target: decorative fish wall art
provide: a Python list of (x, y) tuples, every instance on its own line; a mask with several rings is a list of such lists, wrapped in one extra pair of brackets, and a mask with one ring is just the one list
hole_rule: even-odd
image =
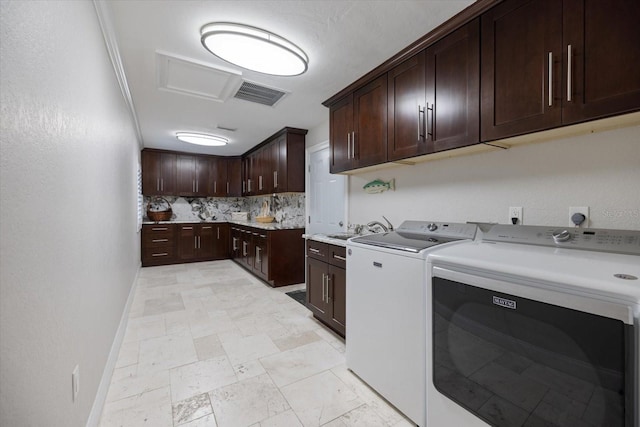
[(374, 194), (379, 193), (390, 190), (395, 190), (395, 178), (385, 182), (379, 179), (376, 179), (368, 183), (363, 186), (364, 191), (369, 194)]

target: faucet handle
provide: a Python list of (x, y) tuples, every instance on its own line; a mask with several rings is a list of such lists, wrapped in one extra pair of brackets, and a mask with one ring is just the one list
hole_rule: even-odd
[(394, 229), (393, 225), (391, 223), (385, 216), (382, 216), (382, 217), (387, 223), (389, 231), (393, 231)]

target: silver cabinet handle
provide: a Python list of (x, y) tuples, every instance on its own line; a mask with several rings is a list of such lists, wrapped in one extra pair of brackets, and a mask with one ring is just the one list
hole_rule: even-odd
[(570, 102), (572, 101), (572, 46), (570, 43), (567, 48), (567, 101)]
[[(434, 124), (434, 106), (433, 102), (429, 108), (429, 103), (426, 103), (425, 112), (426, 130), (426, 134), (431, 137), (432, 141), (434, 139), (433, 136), (434, 130), (433, 132)], [(429, 112), (431, 112), (431, 120), (429, 120)], [(431, 126), (428, 125), (431, 124)]]
[(155, 227), (151, 229), (154, 231), (165, 231), (169, 229), (167, 227), (155, 228)]
[(273, 172), (274, 188), (277, 188), (278, 186), (278, 172), (276, 171)]
[(320, 254), (321, 251), (318, 249), (310, 247), (309, 250), (309, 251), (313, 253)]
[(191, 230), (194, 228), (190, 226), (185, 226), (184, 225), (183, 230)]
[(260, 252), (261, 254), (261, 248), (257, 246), (256, 247), (256, 261), (257, 263), (261, 263)]
[(155, 257), (168, 256), (168, 253), (156, 253), (152, 254), (152, 257)]
[(210, 229), (213, 227), (211, 226), (203, 226), (202, 229)]
[(168, 242), (168, 239), (153, 239), (152, 242), (156, 243), (161, 242)]
[(262, 190), (263, 188), (263, 178), (261, 174), (259, 177), (259, 190)]
[(161, 187), (161, 191), (164, 191), (164, 179), (162, 178), (160, 179)]
[(214, 181), (214, 194), (217, 193), (217, 181)]
[(355, 131), (352, 131), (352, 136), (351, 140), (352, 144), (352, 158), (355, 159), (356, 159), (356, 151), (355, 138)]
[(418, 103), (418, 141), (421, 141), (425, 136), (423, 132), (424, 126), (424, 122), (425, 108), (422, 108)]
[(157, 178), (157, 191), (160, 191), (160, 178)]
[(232, 239), (232, 248), (234, 251), (238, 249), (237, 244), (238, 238), (234, 237)]
[(249, 179), (247, 181), (247, 191), (250, 192), (252, 191), (251, 186), (251, 181), (253, 180)]
[(226, 186), (226, 190), (227, 196), (230, 192), (230, 185), (228, 181), (227, 181)]
[(552, 52), (548, 52), (548, 80), (549, 78), (548, 85), (548, 105), (550, 108), (553, 104), (553, 56)]
[(217, 227), (217, 239), (220, 240), (220, 229), (221, 228)]
[(196, 248), (198, 247), (197, 245), (197, 236), (194, 236), (194, 248), (198, 249)]
[(343, 261), (346, 261), (346, 258), (339, 255), (333, 254), (333, 258), (336, 259)]
[(264, 235), (260, 234), (259, 237), (262, 238), (266, 238), (266, 235)]
[(331, 275), (329, 274), (327, 274), (326, 282), (327, 284), (327, 298), (326, 302), (329, 303), (330, 303), (331, 299), (331, 291), (330, 293), (331, 288), (330, 284), (331, 280)]
[(348, 133), (347, 136), (347, 159), (351, 159), (351, 133)]
[(195, 180), (192, 180), (192, 192), (195, 192)]
[(325, 289), (326, 283), (326, 275), (324, 272), (322, 275), (322, 301), (325, 302), (326, 300), (326, 287)]
[(246, 182), (244, 179), (242, 182), (242, 193), (245, 193), (246, 191)]
[(247, 242), (245, 241), (241, 242), (243, 243), (243, 256), (247, 256)]
[(195, 191), (196, 193), (199, 192), (199, 182), (197, 181), (195, 181), (195, 188), (196, 186)]

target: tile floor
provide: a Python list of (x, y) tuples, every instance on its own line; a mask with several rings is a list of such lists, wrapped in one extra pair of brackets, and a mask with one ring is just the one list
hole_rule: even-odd
[(363, 426), (370, 427), (383, 426), (406, 427), (412, 424), (349, 371), (344, 364), (345, 342), (317, 322), (306, 308), (285, 294), (289, 291), (304, 288), (304, 284), (272, 289), (229, 260), (222, 261), (144, 268), (140, 272), (126, 332), (101, 418), (100, 427), (133, 427), (137, 426), (168, 427), (268, 427), (325, 426), (332, 427)]

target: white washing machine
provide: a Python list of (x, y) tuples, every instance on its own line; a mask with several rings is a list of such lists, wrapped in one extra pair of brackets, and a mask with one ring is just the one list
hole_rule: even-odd
[(348, 368), (419, 426), (425, 426), (425, 380), (424, 369), (425, 347), (425, 307), (426, 257), (431, 251), (475, 238), (476, 225), (435, 222), (405, 221), (396, 231), (353, 238), (347, 242), (346, 330), (346, 363)]
[(468, 427), (495, 426), (638, 427), (640, 329), (640, 231), (493, 225), (486, 228), (480, 239), (439, 250), (428, 256), (426, 336), (426, 377), (427, 399), (426, 422), (429, 427), (463, 426)]

